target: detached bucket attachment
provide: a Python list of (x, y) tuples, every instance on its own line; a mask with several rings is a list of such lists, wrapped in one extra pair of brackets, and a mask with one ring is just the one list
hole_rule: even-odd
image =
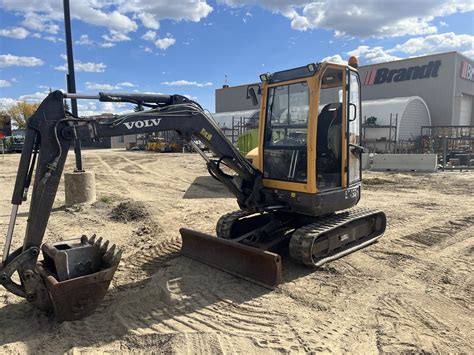
[(282, 277), (281, 257), (277, 254), (262, 250), (239, 243), (184, 228), (180, 228), (180, 232), (182, 237), (182, 247), (181, 252), (185, 256), (234, 275), (269, 288), (272, 288), (281, 283)]
[(56, 318), (60, 321), (78, 320), (91, 314), (99, 306), (107, 291), (121, 258), (121, 253), (114, 244), (109, 248), (109, 241), (102, 242), (102, 238), (95, 239), (95, 235), (89, 239), (85, 235), (79, 240), (71, 240), (52, 244), (46, 243), (42, 246), (44, 261), (37, 265), (37, 271), (43, 278)]

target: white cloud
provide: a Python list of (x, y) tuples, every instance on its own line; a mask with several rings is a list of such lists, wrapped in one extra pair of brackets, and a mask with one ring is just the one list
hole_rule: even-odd
[[(368, 64), (385, 62), (397, 60), (407, 57), (422, 56), (437, 53), (455, 51), (459, 52), (469, 57), (474, 58), (474, 36), (465, 34), (457, 34), (451, 32), (447, 33), (412, 38), (391, 48), (386, 49), (380, 46), (373, 47), (367, 46), (360, 46), (353, 50), (346, 52), (347, 56), (356, 56), (361, 64), (368, 63)], [(338, 54), (333, 56), (324, 58), (323, 60), (331, 61), (331, 59), (342, 60), (342, 57)]]
[(160, 49), (165, 50), (176, 43), (176, 40), (172, 37), (164, 37), (166, 38), (162, 38), (155, 41), (155, 45)]
[(75, 41), (74, 43), (78, 45), (84, 45), (89, 46), (93, 45), (93, 41), (91, 40), (87, 34), (82, 34), (79, 39), (80, 40)]
[(142, 37), (142, 39), (152, 41), (154, 41), (156, 37), (157, 33), (154, 31), (149, 30), (149, 31), (146, 32)]
[(122, 83), (118, 83), (117, 85), (123, 87), (136, 87), (137, 85), (133, 83), (129, 82), (120, 82)]
[(105, 84), (101, 84), (89, 82), (86, 82), (85, 85), (86, 89), (91, 90), (110, 90), (119, 89), (120, 87), (116, 85)]
[(59, 42), (63, 42), (65, 41), (61, 38), (56, 37), (52, 36), (46, 36), (42, 37), (44, 40), (48, 40), (48, 41), (56, 43), (56, 42), (61, 41)]
[(22, 95), (18, 97), (19, 101), (23, 101), (40, 102), (49, 94), (49, 91), (45, 91), (41, 92), (36, 92), (32, 94)]
[(100, 114), (101, 113), (97, 111), (97, 101), (83, 100), (79, 100), (78, 103), (78, 107), (79, 115), (83, 117), (86, 117)]
[(101, 43), (100, 46), (102, 48), (110, 48), (116, 46), (116, 44), (111, 42), (103, 42), (105, 43)]
[(335, 55), (326, 57), (321, 60), (321, 62), (330, 62), (340, 64), (346, 64), (347, 62), (342, 59), (341, 55), (337, 54)]
[(161, 85), (172, 86), (191, 86), (202, 87), (211, 86), (214, 84), (211, 82), (205, 82), (201, 83), (194, 81), (181, 80), (178, 80), (174, 81), (166, 81), (161, 83)]
[(107, 102), (101, 103), (96, 101), (88, 100), (80, 100), (78, 103), (78, 109), (80, 117), (96, 116), (105, 113), (119, 114), (133, 111), (133, 106), (123, 103), (115, 103)]
[(250, 12), (246, 12), (243, 18), (242, 19), (244, 23), (248, 23), (246, 22), (250, 20), (249, 19), (253, 17), (251, 13)]
[(401, 58), (390, 54), (389, 51), (385, 50), (384, 48), (379, 46), (375, 47), (364, 46), (360, 46), (356, 49), (348, 52), (348, 56), (356, 56), (361, 62), (363, 61), (367, 63), (379, 63), (391, 61), (401, 59)]
[(24, 19), (21, 24), (26, 27), (36, 31), (45, 32), (52, 34), (57, 34), (59, 31), (59, 25), (52, 23), (48, 17), (39, 15), (33, 12), (28, 12), (24, 15)]
[(45, 32), (47, 32), (53, 34), (57, 34), (59, 31), (60, 27), (58, 25), (54, 24), (48, 24), (46, 27)]
[(10, 108), (16, 104), (19, 101), (12, 98), (0, 97), (0, 110), (6, 110)]
[(9, 54), (2, 54), (4, 55), (0, 55), (0, 68), (8, 67), (13, 66), (24, 66), (28, 67), (37, 66), (43, 65), (45, 63), (40, 59), (35, 57), (17, 56)]
[(148, 53), (152, 53), (153, 52), (152, 48), (148, 47), (144, 47), (143, 50), (144, 52)]
[(408, 2), (394, 2), (390, 0), (366, 0), (357, 2), (345, 0), (338, 1), (324, 0), (315, 1), (311, 0), (219, 0), (219, 2), (232, 6), (258, 5), (271, 11), (279, 13), (288, 18), (293, 29), (304, 31), (319, 28), (334, 31), (335, 36), (378, 37), (388, 37), (408, 35), (418, 35), (433, 34), (438, 30), (431, 23), (434, 18), (461, 12), (466, 12), (474, 10), (474, 2), (470, 0), (412, 0)]
[[(209, 0), (187, 0), (183, 1), (153, 0), (83, 0), (79, 1), (71, 1), (71, 16), (75, 20), (116, 31), (122, 34), (128, 34), (137, 30), (138, 26), (136, 20), (146, 28), (154, 30), (158, 30), (160, 26), (160, 20), (166, 19), (178, 21), (189, 21), (198, 22), (210, 14), (213, 8), (208, 4)], [(0, 7), (4, 10), (24, 17), (22, 25), (35, 31), (56, 34), (63, 22), (63, 11), (62, 6), (58, 5), (58, 0), (0, 0)]]
[(13, 28), (1, 29), (0, 30), (0, 36), (8, 37), (18, 39), (23, 39), (27, 37), (29, 33), (25, 28), (21, 27), (11, 27)]
[(187, 94), (183, 94), (183, 96), (184, 96), (190, 100), (196, 101), (196, 102), (198, 101), (198, 97)]
[(88, 1), (75, 1), (71, 2), (71, 11), (72, 17), (93, 25), (106, 27), (112, 30), (125, 33), (137, 30), (137, 24), (124, 14), (116, 10), (107, 13), (107, 8), (110, 3), (111, 2), (90, 0)]
[(158, 30), (160, 28), (160, 24), (157, 20), (154, 15), (147, 13), (139, 13), (137, 16), (141, 21), (144, 27), (154, 30)]
[[(101, 63), (86, 62), (84, 63), (80, 61), (76, 60), (78, 61), (74, 61), (75, 71), (80, 72), (104, 72), (107, 66), (105, 64)], [(56, 70), (63, 71), (68, 71), (67, 64), (66, 62), (65, 64), (58, 66), (55, 67)]]
[(135, 0), (131, 1), (123, 1), (119, 8), (122, 12), (127, 13), (147, 14), (147, 16), (153, 16), (157, 19), (170, 19), (179, 21), (183, 20), (187, 20), (195, 22), (199, 22), (203, 18), (207, 17), (212, 12), (213, 8), (208, 4), (206, 0), (193, 0), (179, 1), (157, 0)]
[(102, 35), (102, 38), (107, 41), (109, 42), (113, 42), (128, 41), (130, 40), (130, 37), (129, 37), (124, 33), (118, 31), (112, 30), (110, 30), (110, 35)]
[(11, 86), (11, 82), (7, 80), (0, 79), (0, 88), (9, 87)]
[(120, 89), (124, 87), (135, 87), (138, 86), (130, 82), (123, 82), (116, 84), (103, 84), (90, 82), (86, 82), (85, 85), (86, 89), (91, 90), (113, 90)]
[(474, 36), (466, 34), (456, 34), (452, 32), (447, 32), (449, 33), (438, 34), (421, 37), (412, 38), (401, 44), (396, 45), (396, 46), (388, 51), (389, 53), (398, 52), (407, 54), (411, 56), (415, 56), (450, 51), (457, 51), (469, 57), (474, 57)]
[(103, 102), (101, 105), (101, 110), (97, 113), (107, 113), (120, 114), (129, 112), (133, 112), (133, 108), (125, 103), (124, 103)]

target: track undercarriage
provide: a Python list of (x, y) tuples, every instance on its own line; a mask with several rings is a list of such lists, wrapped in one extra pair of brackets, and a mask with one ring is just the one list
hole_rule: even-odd
[[(281, 254), (287, 251), (292, 259), (307, 266), (317, 267), (358, 250), (374, 242), (383, 235), (386, 225), (386, 218), (384, 213), (378, 210), (358, 208), (319, 217), (312, 217), (278, 211), (259, 213), (242, 210), (229, 213), (221, 217), (216, 225), (217, 238), (185, 229), (181, 230), (183, 238), (183, 253), (190, 257), (223, 270), (266, 286), (273, 287), (281, 282)], [(204, 249), (213, 251), (203, 253)], [(205, 242), (206, 248), (202, 247)]]

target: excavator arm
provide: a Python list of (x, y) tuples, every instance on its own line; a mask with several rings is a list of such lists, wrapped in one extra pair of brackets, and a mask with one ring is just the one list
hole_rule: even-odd
[[(206, 161), (210, 174), (224, 184), (235, 196), (241, 208), (256, 211), (264, 210), (266, 204), (261, 194), (262, 184), (262, 174), (246, 160), (225, 136), (210, 116), (203, 110), (199, 104), (180, 95), (120, 94), (101, 93), (97, 96), (83, 96), (55, 91), (49, 94), (29, 120), (12, 199), (12, 209), (0, 271), (0, 282), (6, 289), (44, 309), (53, 309), (60, 320), (78, 319), (92, 312), (105, 294), (120, 259), (120, 253), (117, 248), (100, 239), (83, 237), (78, 241), (68, 241), (54, 244), (42, 243), (49, 218), (69, 149), (74, 139), (98, 139), (106, 137), (174, 130), (191, 143)], [(95, 99), (104, 102), (130, 102), (151, 108), (145, 111), (119, 115), (106, 119), (78, 118), (64, 111), (64, 98)], [(27, 225), (23, 246), (10, 254), (16, 218), (19, 207), (26, 200), (33, 175), (35, 171)], [(209, 158), (192, 142), (198, 138), (213, 154), (215, 158)], [(21, 282), (16, 284), (11, 278), (17, 271)], [(232, 175), (222, 170), (223, 165), (234, 171)], [(42, 248), (45, 261), (37, 262)], [(81, 296), (78, 289), (83, 291)]]

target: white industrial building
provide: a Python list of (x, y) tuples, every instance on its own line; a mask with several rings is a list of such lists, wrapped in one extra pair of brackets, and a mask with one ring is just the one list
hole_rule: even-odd
[(473, 99), (474, 95), (474, 60), (456, 52), (443, 53), (363, 66), (359, 68), (362, 85), (362, 100), (386, 99), (399, 97), (418, 96), (424, 100), (429, 110), (433, 126), (465, 126), (474, 125)]
[(415, 141), (419, 135), (420, 137), (422, 127), (431, 126), (431, 119), (429, 110), (423, 99), (417, 96), (411, 97), (402, 97), (389, 99), (371, 100), (362, 101), (363, 122), (362, 129), (362, 139), (365, 143), (366, 147), (374, 151), (392, 151), (392, 148)]

